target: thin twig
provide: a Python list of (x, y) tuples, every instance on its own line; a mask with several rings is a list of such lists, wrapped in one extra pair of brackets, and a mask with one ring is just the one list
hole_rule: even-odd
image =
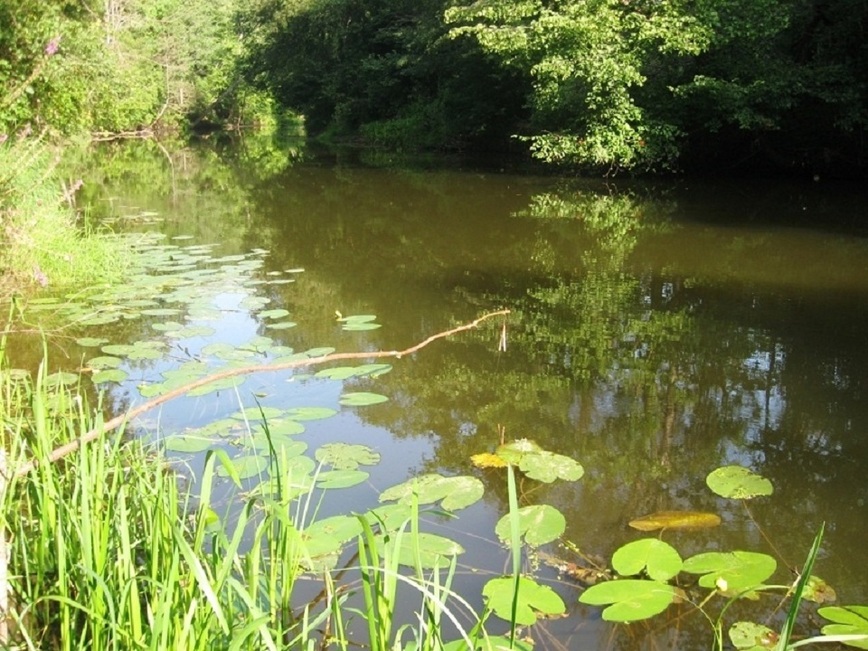
[[(275, 364), (264, 364), (228, 369), (207, 377), (199, 379), (148, 401), (88, 431), (75, 440), (54, 449), (43, 462), (53, 463), (76, 451), (81, 447), (99, 438), (103, 433), (108, 432), (162, 404), (181, 396), (192, 390), (222, 379), (259, 372), (267, 372), (318, 365), (334, 361), (362, 359), (397, 358), (414, 353), (437, 340), (451, 336), (474, 328), (487, 319), (509, 314), (511, 310), (505, 309), (485, 314), (469, 323), (433, 335), (409, 348), (399, 351), (358, 352), (354, 353), (337, 353), (320, 357)], [(18, 478), (26, 475), (37, 467), (39, 461), (32, 459), (14, 470), (14, 476)]]

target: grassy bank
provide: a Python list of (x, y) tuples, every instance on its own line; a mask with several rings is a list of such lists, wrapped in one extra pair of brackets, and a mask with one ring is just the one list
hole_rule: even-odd
[(0, 143), (0, 263), (0, 296), (31, 287), (46, 286), (59, 287), (97, 282), (110, 282), (122, 279), (132, 261), (122, 241), (104, 232), (97, 232), (89, 227), (83, 214), (76, 209), (75, 193), (81, 182), (77, 180), (63, 180), (56, 177), (55, 170), (60, 153), (58, 148), (49, 144), (42, 138), (20, 134)]

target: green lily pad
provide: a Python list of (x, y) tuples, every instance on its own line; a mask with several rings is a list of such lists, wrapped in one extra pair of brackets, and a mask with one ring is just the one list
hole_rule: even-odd
[(105, 369), (107, 370), (102, 370), (96, 373), (92, 376), (92, 382), (95, 384), (101, 384), (111, 382), (119, 383), (124, 381), (128, 377), (128, 373), (120, 369)]
[(266, 427), (271, 436), (290, 436), (303, 433), (305, 429), (304, 425), (294, 420), (282, 419), (277, 419), (268, 421), (259, 425), (260, 429), (264, 432)]
[(332, 347), (315, 347), (317, 348), (312, 348), (304, 352), (303, 354), (310, 358), (320, 357), (328, 355), (334, 353), (336, 349)]
[(187, 395), (193, 397), (206, 395), (213, 392), (224, 390), (241, 385), (245, 380), (245, 378), (241, 376), (234, 376), (236, 377), (223, 378), (206, 384), (188, 392)]
[(779, 634), (766, 626), (752, 622), (741, 621), (733, 624), (728, 631), (729, 637), (733, 645), (740, 651), (764, 651), (774, 649), (778, 644)]
[(407, 503), (412, 501), (415, 495), (421, 505), (441, 501), (442, 508), (449, 510), (457, 510), (467, 507), (483, 497), (484, 487), (481, 481), (474, 477), (465, 476), (447, 477), (437, 474), (424, 474), (383, 491), (379, 498), (379, 502), (392, 501)]
[(652, 531), (662, 529), (694, 529), (715, 527), (720, 525), (721, 519), (718, 515), (712, 513), (691, 511), (659, 511), (630, 521), (628, 526), (643, 531)]
[(339, 366), (341, 367), (336, 367), (318, 370), (314, 375), (315, 377), (339, 380), (344, 380), (349, 378), (362, 376), (367, 374), (367, 371), (360, 366), (353, 367), (351, 366)]
[[(563, 614), (566, 610), (566, 606), (560, 596), (548, 586), (541, 585), (531, 579), (524, 577), (518, 577), (518, 597), (514, 623), (526, 626), (534, 624), (540, 616), (550, 616)], [(488, 606), (499, 617), (507, 621), (512, 621), (514, 579), (510, 577), (499, 577), (488, 581), (485, 585), (482, 592)]]
[(605, 621), (624, 622), (637, 621), (647, 619), (664, 611), (675, 599), (677, 595), (676, 588), (666, 583), (650, 580), (622, 579), (620, 580), (608, 581), (589, 587), (579, 598), (580, 603), (592, 605), (608, 605), (603, 611), (602, 616)]
[(215, 445), (215, 440), (210, 437), (189, 433), (191, 434), (178, 434), (170, 436), (164, 439), (165, 448), (169, 451), (187, 453), (196, 453), (204, 451)]
[(337, 318), (339, 322), (350, 324), (353, 323), (367, 323), (375, 321), (377, 317), (374, 315), (353, 315), (344, 317)]
[(649, 538), (634, 541), (622, 546), (612, 555), (612, 566), (620, 575), (625, 576), (637, 575), (644, 570), (652, 580), (664, 582), (676, 576), (681, 570), (683, 562), (681, 557), (674, 548), (662, 540)]
[(802, 595), (803, 599), (819, 604), (836, 601), (837, 597), (835, 590), (826, 581), (812, 574), (805, 585)]
[(742, 551), (733, 552), (712, 552), (700, 553), (685, 560), (682, 568), (685, 572), (704, 575), (698, 580), (701, 586), (711, 589), (716, 588), (727, 594), (737, 594), (751, 588), (758, 587), (776, 571), (776, 562), (774, 558), (762, 553)]
[[(245, 479), (261, 475), (265, 473), (269, 466), (269, 459), (265, 457), (256, 455), (247, 455), (234, 458), (230, 460), (235, 473), (239, 479)], [(234, 472), (223, 465), (217, 467), (217, 474), (224, 477), (230, 476)]]
[(54, 388), (63, 386), (67, 386), (75, 384), (79, 381), (79, 375), (74, 373), (66, 372), (56, 372), (45, 377), (45, 387)]
[(323, 407), (300, 407), (298, 408), (291, 408), (286, 411), (286, 416), (294, 420), (301, 421), (308, 421), (324, 419), (333, 416), (339, 412), (331, 408)]
[(770, 496), (773, 492), (773, 486), (769, 480), (741, 466), (730, 465), (718, 468), (711, 472), (706, 478), (707, 485), (716, 494), (726, 498), (737, 499), (749, 499), (759, 496)]
[[(528, 545), (537, 546), (553, 541), (563, 534), (566, 524), (565, 518), (561, 512), (549, 505), (531, 505), (519, 509), (518, 514), (520, 531)], [(509, 544), (511, 536), (511, 514), (506, 514), (498, 522), (494, 530), (503, 543)]]
[(496, 452), (497, 456), (517, 466), (529, 477), (541, 482), (550, 483), (557, 479), (576, 481), (584, 475), (584, 468), (577, 462), (569, 457), (544, 450), (534, 442), (526, 439), (516, 441), (499, 446)]
[(281, 330), (285, 329), (289, 329), (297, 326), (297, 322), (287, 321), (282, 322), (270, 323), (265, 326), (268, 329)]
[(337, 470), (355, 470), (360, 465), (375, 465), (380, 462), (381, 455), (366, 445), (356, 445), (341, 443), (331, 443), (322, 446), (315, 452), (315, 458), (320, 462), (331, 466)]
[(247, 408), (242, 411), (235, 412), (229, 417), (238, 420), (264, 420), (275, 419), (285, 415), (285, 410), (272, 407), (264, 407), (256, 406)]
[(289, 315), (289, 311), (285, 309), (273, 309), (269, 310), (266, 310), (258, 313), (258, 316), (262, 318), (273, 319), (281, 318)]
[(356, 517), (340, 515), (316, 521), (304, 529), (301, 534), (306, 546), (306, 550), (310, 558), (339, 553), (345, 543), (359, 535), (362, 530), (362, 525)]
[(100, 370), (115, 368), (119, 367), (124, 361), (120, 358), (112, 356), (98, 356), (87, 361), (86, 365), (88, 368)]
[(316, 479), (317, 486), (323, 489), (335, 489), (348, 488), (363, 483), (368, 479), (369, 473), (359, 470), (334, 470), (320, 473)]
[(176, 308), (149, 308), (141, 311), (141, 315), (154, 316), (172, 316), (180, 313), (180, 310)]
[(388, 401), (388, 397), (380, 394), (369, 392), (352, 392), (343, 394), (339, 400), (339, 403), (344, 406), (365, 406), (382, 403)]
[[(402, 536), (401, 541), (401, 547), (398, 551), (398, 562), (404, 566), (415, 567), (418, 561), (422, 568), (427, 569), (447, 566), (451, 558), (464, 552), (463, 546), (448, 538), (434, 534), (422, 532), (414, 536)], [(378, 543), (381, 549), (385, 547), (382, 537), (378, 537)]]
[(849, 605), (847, 606), (828, 606), (817, 609), (820, 616), (834, 623), (823, 626), (822, 633), (827, 636), (838, 635), (865, 635), (865, 639), (851, 639), (842, 642), (846, 645), (862, 649), (868, 649), (868, 605)]

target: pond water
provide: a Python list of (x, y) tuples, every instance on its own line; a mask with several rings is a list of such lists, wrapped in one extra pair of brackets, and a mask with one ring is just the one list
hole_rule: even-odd
[[(360, 485), (326, 494), (322, 516), (374, 507), (379, 492), (423, 472), (479, 477), (486, 497), (451, 520), (427, 517), (426, 527), (461, 542), (459, 589), (478, 608), (484, 581), (508, 568), (508, 556), (493, 529), (508, 507), (504, 471), (475, 469), (470, 456), (495, 450), (500, 441), (525, 438), (581, 462), (586, 474), (577, 482), (521, 483), (524, 503), (553, 505), (566, 516), (565, 539), (589, 556), (608, 558), (620, 545), (647, 535), (629, 528), (629, 520), (658, 511), (687, 509), (718, 513), (724, 521), (716, 528), (662, 534), (684, 557), (702, 551), (753, 550), (778, 558), (777, 582), (790, 582), (823, 521), (827, 530), (815, 572), (836, 588), (840, 604), (868, 603), (868, 564), (860, 560), (868, 531), (868, 197), (854, 188), (820, 183), (583, 181), (530, 175), (456, 161), (417, 161), (412, 166), (364, 153), (323, 154), (299, 144), (248, 138), (239, 144), (170, 151), (150, 142), (111, 145), (89, 152), (80, 201), (94, 218), (121, 230), (165, 235), (141, 245), (155, 255), (149, 274), (130, 280), (125, 299), (115, 288), (85, 290), (25, 307), (31, 320), (77, 320), (52, 342), (52, 364), (72, 370), (96, 357), (116, 357), (95, 366), (120, 373), (93, 377), (106, 392), (108, 409), (117, 413), (214, 368), (289, 358), (292, 354), (402, 349), (487, 312), (507, 308), (512, 313), (415, 353), (342, 381), (318, 375), (319, 367), (247, 376), (241, 384), (167, 403), (133, 423), (135, 432), (171, 449), (181, 468), (195, 475), (207, 446), (216, 445), (247, 458), (263, 455), (237, 411), (261, 404), (293, 439), (307, 444), (307, 458), (327, 443), (363, 444), (381, 456)], [(680, 612), (628, 627), (602, 622), (600, 608), (577, 603), (584, 585), (548, 564), (544, 555), (536, 573), (565, 599), (570, 616), (537, 624), (535, 637), (552, 648), (710, 648), (712, 639), (702, 616)], [(726, 464), (744, 465), (772, 481), (774, 495), (744, 503), (717, 497), (704, 483), (708, 472)], [(19, 338), (12, 363), (26, 367), (40, 350)], [(544, 551), (567, 562), (582, 562), (577, 553), (554, 543)], [(349, 391), (384, 396), (359, 399), (354, 407)], [(759, 611), (771, 614), (776, 602), (768, 596)], [(377, 318), (339, 321), (336, 314)]]

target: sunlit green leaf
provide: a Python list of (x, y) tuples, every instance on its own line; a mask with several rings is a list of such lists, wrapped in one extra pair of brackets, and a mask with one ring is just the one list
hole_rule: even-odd
[(281, 330), (285, 329), (289, 329), (297, 326), (297, 322), (287, 321), (271, 323), (265, 325), (267, 329)]
[(484, 486), (478, 478), (466, 476), (446, 477), (436, 474), (425, 474), (385, 490), (379, 497), (380, 502), (390, 501), (411, 502), (415, 495), (420, 504), (433, 503), (440, 500), (443, 508), (449, 510), (458, 510), (476, 502), (481, 498), (484, 492)]
[(775, 558), (762, 553), (742, 551), (732, 552), (711, 552), (701, 553), (684, 560), (683, 571), (695, 574), (702, 574), (698, 582), (703, 587), (711, 589), (716, 588), (725, 593), (734, 594), (759, 586), (775, 573), (776, 563)]
[(167, 437), (164, 440), (165, 449), (176, 452), (195, 453), (204, 451), (215, 445), (215, 440), (212, 438), (195, 434), (178, 434)]
[(56, 372), (45, 377), (45, 385), (48, 387), (53, 388), (61, 386), (67, 386), (75, 384), (79, 381), (79, 375), (68, 372)]
[(338, 413), (335, 409), (324, 407), (299, 407), (286, 410), (286, 416), (294, 420), (301, 421), (308, 421), (324, 419), (333, 416)]
[(123, 362), (121, 358), (110, 356), (98, 356), (87, 361), (86, 366), (92, 369), (97, 369), (101, 370), (119, 367)]
[(333, 489), (348, 488), (365, 482), (369, 478), (369, 473), (359, 470), (334, 470), (320, 473), (316, 479), (317, 486), (324, 489)]
[(258, 313), (258, 316), (262, 318), (273, 319), (281, 318), (285, 316), (289, 315), (289, 311), (285, 309), (280, 308), (276, 309), (272, 309), (263, 311)]
[(612, 566), (615, 571), (624, 576), (636, 575), (645, 570), (650, 578), (659, 581), (666, 581), (674, 577), (682, 570), (682, 559), (676, 550), (667, 543), (658, 539), (646, 538), (627, 543), (614, 552), (612, 559)]
[(539, 445), (529, 439), (521, 439), (498, 447), (496, 452), (497, 456), (516, 466), (531, 478), (541, 482), (550, 483), (557, 479), (576, 481), (584, 475), (584, 468), (576, 461), (566, 456), (543, 450)]
[(365, 331), (377, 329), (381, 328), (381, 324), (371, 323), (347, 323), (342, 326), (342, 330), (347, 331)]
[(332, 347), (319, 347), (315, 348), (312, 348), (304, 352), (303, 354), (310, 358), (320, 357), (328, 355), (334, 353), (336, 349)]
[[(562, 513), (552, 506), (544, 505), (533, 505), (520, 508), (517, 513), (520, 531), (526, 543), (532, 546), (538, 546), (553, 541), (563, 534), (566, 526), (566, 520)], [(502, 542), (509, 544), (511, 536), (511, 514), (507, 513), (498, 521), (495, 531)]]
[(259, 424), (260, 430), (264, 432), (266, 428), (272, 436), (289, 436), (299, 434), (304, 432), (305, 428), (303, 424), (294, 420), (282, 419), (275, 419)]
[[(267, 470), (269, 466), (269, 461), (266, 457), (255, 455), (248, 455), (231, 459), (232, 466), (240, 479), (245, 479), (264, 474)], [(222, 465), (217, 468), (217, 474), (221, 476), (229, 476), (230, 472), (225, 466)]]
[(828, 583), (819, 577), (811, 575), (805, 585), (802, 596), (806, 600), (819, 604), (836, 601), (837, 597), (836, 592)]
[(245, 380), (245, 378), (240, 376), (234, 376), (236, 377), (223, 378), (206, 384), (193, 390), (189, 391), (187, 395), (193, 397), (206, 395), (210, 393), (235, 387), (241, 385)]
[(315, 453), (315, 458), (322, 463), (329, 465), (336, 469), (356, 470), (359, 465), (374, 465), (380, 462), (380, 454), (367, 446), (341, 443), (332, 443), (321, 446)]
[(285, 415), (285, 410), (273, 407), (266, 407), (254, 406), (234, 413), (229, 417), (239, 420), (266, 420), (275, 419)]
[[(401, 547), (398, 551), (398, 560), (400, 564), (407, 566), (414, 567), (418, 561), (422, 568), (428, 569), (437, 566), (441, 567), (447, 566), (451, 557), (464, 553), (464, 549), (460, 544), (448, 538), (433, 534), (423, 532), (415, 535), (406, 535), (401, 538)], [(382, 549), (384, 544), (382, 538), (378, 536), (378, 543)]]
[[(864, 605), (850, 605), (846, 606), (828, 606), (817, 609), (820, 616), (834, 623), (823, 626), (822, 631), (823, 635), (863, 635), (868, 636), (868, 606)], [(844, 644), (861, 649), (868, 649), (868, 637), (864, 639), (844, 641)]]
[(779, 636), (779, 634), (766, 626), (752, 622), (741, 621), (733, 624), (730, 628), (728, 634), (733, 645), (740, 651), (763, 651), (776, 648)]
[(121, 383), (128, 377), (128, 373), (120, 369), (105, 369), (107, 370), (102, 370), (96, 373), (92, 376), (92, 382), (95, 384), (100, 384), (110, 382)]
[[(515, 617), (515, 623), (526, 626), (534, 624), (539, 616), (547, 616), (560, 615), (566, 611), (566, 606), (558, 594), (548, 586), (542, 585), (529, 578), (519, 576), (518, 583), (518, 596)], [(482, 593), (489, 608), (493, 610), (494, 614), (507, 621), (512, 621), (514, 581), (513, 577), (499, 577), (488, 581), (485, 585)]]
[(388, 401), (388, 397), (380, 394), (368, 392), (352, 392), (343, 394), (339, 400), (339, 403), (344, 406), (365, 406), (382, 403)]
[(626, 622), (647, 619), (664, 611), (675, 599), (678, 593), (674, 587), (666, 583), (650, 580), (624, 579), (620, 580), (608, 581), (589, 587), (579, 598), (579, 602), (592, 605), (609, 605), (603, 611), (602, 616), (605, 621)]
[(706, 479), (706, 483), (711, 490), (722, 497), (734, 499), (749, 499), (759, 496), (767, 496), (773, 494), (773, 486), (769, 480), (741, 466), (730, 465), (718, 468), (711, 472)]

